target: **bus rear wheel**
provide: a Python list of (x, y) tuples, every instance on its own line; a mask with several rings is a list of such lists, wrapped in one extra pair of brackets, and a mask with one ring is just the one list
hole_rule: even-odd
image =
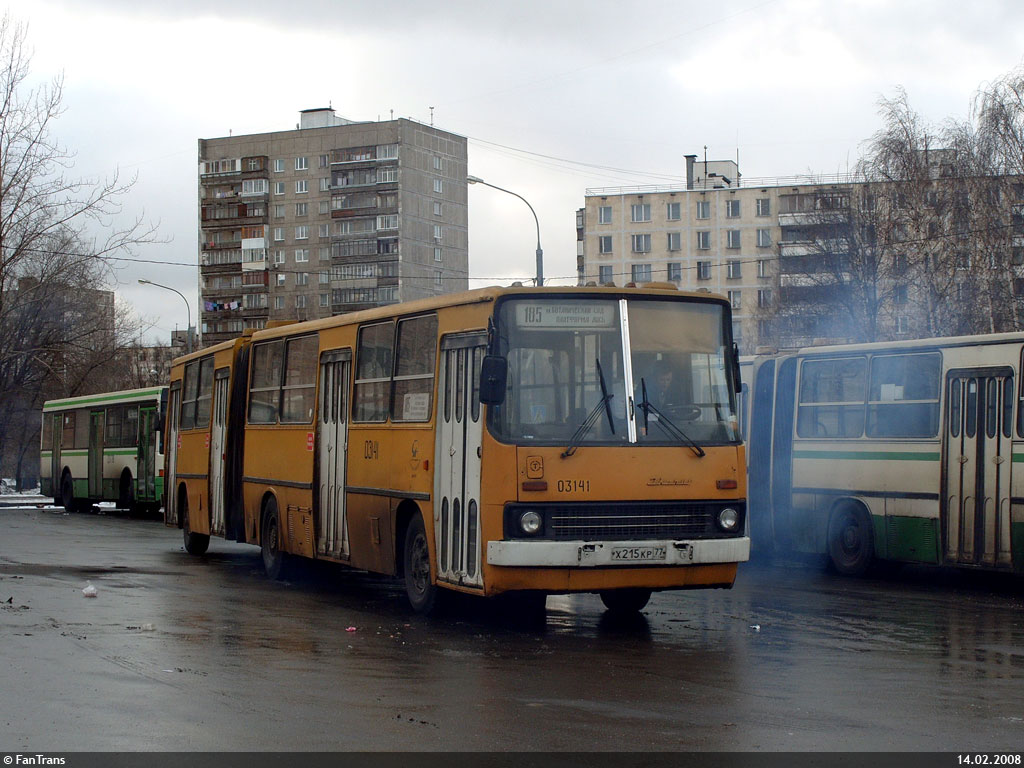
[(851, 576), (863, 575), (871, 564), (873, 556), (873, 534), (870, 517), (862, 507), (850, 503), (840, 507), (832, 514), (828, 529), (828, 549), (831, 565), (840, 574)]
[(189, 521), (189, 514), (187, 498), (183, 492), (180, 519), (182, 520), (183, 538), (185, 550), (191, 555), (199, 556), (205, 554), (208, 548), (210, 540), (209, 535), (195, 533), (191, 531)]
[(613, 590), (607, 590), (599, 592), (602, 602), (610, 613), (622, 615), (640, 612), (647, 605), (652, 594), (652, 590), (637, 588), (625, 588)]
[(285, 575), (287, 555), (281, 548), (281, 526), (277, 503), (274, 498), (269, 498), (265, 504), (261, 534), (261, 555), (266, 575), (273, 580), (282, 580)]
[(410, 522), (406, 534), (403, 549), (403, 571), (407, 596), (411, 606), (418, 614), (430, 615), (439, 609), (441, 600), (440, 589), (431, 580), (429, 548), (422, 516), (417, 513)]

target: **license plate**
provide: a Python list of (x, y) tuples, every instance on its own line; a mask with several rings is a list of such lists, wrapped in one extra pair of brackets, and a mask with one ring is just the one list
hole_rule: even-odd
[(662, 546), (657, 547), (615, 547), (611, 549), (611, 560), (614, 562), (643, 562), (662, 561), (666, 560), (666, 548)]

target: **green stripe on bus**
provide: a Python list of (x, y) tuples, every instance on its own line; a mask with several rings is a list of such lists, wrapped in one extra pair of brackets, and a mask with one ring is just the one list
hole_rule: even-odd
[(70, 456), (74, 457), (76, 456), (83, 457), (88, 455), (88, 450), (62, 450), (61, 455), (64, 456)]
[(140, 399), (157, 396), (161, 393), (162, 388), (138, 392), (126, 397), (123, 393), (109, 395), (101, 397), (87, 397), (56, 401), (51, 402), (44, 405), (43, 412), (49, 412), (61, 409), (61, 408), (82, 406), (95, 403), (116, 401), (133, 402)]
[(104, 449), (104, 455), (130, 455), (134, 456), (137, 455), (137, 449)]
[(1024, 463), (1024, 454), (1012, 454), (1012, 463)]
[(840, 451), (794, 450), (793, 458), (814, 459), (877, 460), (875, 461), (940, 461), (940, 452), (884, 451)]

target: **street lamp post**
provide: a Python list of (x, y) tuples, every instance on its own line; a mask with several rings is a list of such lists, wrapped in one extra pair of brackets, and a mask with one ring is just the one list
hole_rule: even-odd
[(192, 354), (193, 348), (191, 317), (190, 306), (185, 296), (179, 291), (173, 288), (144, 279), (139, 279), (138, 283), (146, 285), (150, 285), (171, 291), (179, 295), (186, 304), (187, 316), (187, 322), (188, 322), (186, 335), (187, 347), (187, 354)]
[(476, 176), (468, 175), (466, 181), (470, 184), (481, 184), (517, 197), (525, 203), (533, 215), (537, 230), (536, 265), (536, 286), (543, 286), (543, 251), (541, 247), (539, 221), (535, 211), (528, 201), (523, 197), (516, 193), (498, 186), (491, 184)]

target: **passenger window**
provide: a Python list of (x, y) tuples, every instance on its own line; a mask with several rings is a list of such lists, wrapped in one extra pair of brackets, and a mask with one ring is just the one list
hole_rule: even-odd
[(200, 429), (210, 425), (214, 366), (213, 356), (204, 358), (200, 361), (198, 390), (196, 406), (195, 426)]
[(106, 422), (104, 439), (106, 445), (114, 447), (119, 447), (123, 446), (122, 428), (124, 417), (125, 408), (122, 406), (112, 406), (107, 409), (106, 414)]
[(918, 438), (933, 437), (938, 433), (939, 417), (939, 398), (941, 382), (941, 356), (937, 353), (926, 354), (877, 356), (872, 359), (867, 434), (874, 437)]
[(1002, 404), (1003, 408), (1001, 423), (1003, 437), (1011, 438), (1012, 429), (1013, 407), (1013, 397), (1014, 389), (1012, 376), (1009, 376), (1003, 380), (1003, 400)]
[(307, 336), (287, 340), (285, 375), (282, 397), (281, 423), (312, 423), (315, 401), (315, 382), (318, 348), (318, 336)]
[(386, 322), (377, 324), (363, 326), (359, 331), (357, 349), (357, 367), (353, 405), (353, 422), (385, 422), (389, 409), (389, 397), (393, 358), (394, 322)]
[(395, 365), (394, 390), (392, 405), (392, 421), (423, 422), (430, 420), (431, 415), (437, 340), (437, 315), (430, 315), (401, 320), (398, 325), (398, 339)]
[(255, 345), (253, 353), (252, 373), (250, 383), (249, 410), (248, 421), (252, 424), (273, 424), (277, 422), (280, 394), (283, 351), (283, 341), (277, 341)]
[(801, 367), (797, 427), (798, 437), (834, 437), (849, 438), (862, 436), (864, 429), (864, 406), (866, 390), (866, 360), (862, 358), (847, 358), (841, 359), (804, 361)]
[(973, 378), (968, 380), (967, 385), (965, 436), (969, 438), (975, 437), (977, 425), (978, 389), (978, 380)]
[(185, 368), (183, 393), (181, 406), (180, 429), (185, 430), (190, 430), (196, 427), (196, 406), (198, 395), (198, 380), (199, 366), (198, 362), (192, 362), (187, 364)]
[(950, 402), (949, 406), (950, 418), (951, 436), (955, 438), (960, 436), (961, 418), (961, 400), (962, 396), (960, 379), (953, 379), (950, 384)]

